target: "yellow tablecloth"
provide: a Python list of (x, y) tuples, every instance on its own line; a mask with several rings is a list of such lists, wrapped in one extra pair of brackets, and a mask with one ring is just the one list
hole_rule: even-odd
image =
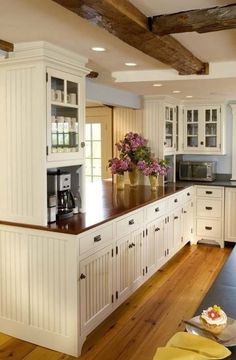
[(231, 353), (226, 347), (210, 339), (200, 336), (184, 332), (178, 332), (167, 343), (166, 347), (158, 348), (153, 360), (195, 360), (218, 359), (223, 359), (229, 356)]

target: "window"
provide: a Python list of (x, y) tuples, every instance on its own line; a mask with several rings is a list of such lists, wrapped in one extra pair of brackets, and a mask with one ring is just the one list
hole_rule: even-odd
[(102, 178), (102, 172), (101, 168), (102, 164), (101, 153), (101, 124), (99, 123), (87, 123), (86, 126), (86, 139), (85, 137), (86, 145), (86, 180), (87, 182), (91, 182), (100, 181)]

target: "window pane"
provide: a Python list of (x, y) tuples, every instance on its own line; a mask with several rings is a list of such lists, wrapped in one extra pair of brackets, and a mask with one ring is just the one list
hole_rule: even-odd
[(86, 158), (91, 158), (91, 141), (86, 141), (85, 154), (86, 152)]
[(87, 140), (91, 140), (91, 124), (86, 124), (85, 131), (86, 129), (85, 138)]
[(96, 176), (101, 176), (101, 159), (94, 159), (93, 162), (93, 175)]
[(98, 143), (98, 141), (94, 141), (93, 144), (93, 148), (92, 152), (93, 158), (101, 158), (101, 144), (100, 140)]
[(92, 136), (93, 140), (101, 140), (101, 125), (99, 124), (92, 124)]
[(86, 175), (91, 175), (91, 159), (86, 159)]

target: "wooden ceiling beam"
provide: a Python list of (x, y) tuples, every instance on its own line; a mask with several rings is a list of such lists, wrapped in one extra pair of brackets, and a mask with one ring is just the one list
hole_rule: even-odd
[(232, 4), (226, 6), (192, 10), (171, 14), (155, 16), (150, 20), (151, 22), (152, 31), (156, 34), (161, 36), (171, 34), (178, 33), (191, 32), (195, 31), (199, 33), (203, 33), (223, 30), (236, 28), (236, 4)]
[(177, 70), (181, 74), (185, 75), (194, 74), (207, 74), (207, 65), (194, 56), (194, 55), (171, 36), (165, 36), (161, 37), (151, 32), (148, 25), (148, 18), (143, 14), (127, 0), (105, 0), (101, 1), (91, 0), (52, 0), (94, 24), (99, 26), (106, 30), (131, 46)]
[(2, 50), (6, 52), (12, 52), (14, 49), (14, 44), (11, 43), (0, 39), (0, 50)]

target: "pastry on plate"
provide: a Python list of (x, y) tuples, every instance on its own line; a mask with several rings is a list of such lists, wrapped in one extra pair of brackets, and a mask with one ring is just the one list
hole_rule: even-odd
[(202, 312), (200, 316), (200, 320), (203, 327), (207, 330), (215, 334), (219, 334), (223, 331), (227, 324), (227, 316), (224, 311), (219, 307), (221, 306), (213, 305), (215, 306), (210, 307)]

